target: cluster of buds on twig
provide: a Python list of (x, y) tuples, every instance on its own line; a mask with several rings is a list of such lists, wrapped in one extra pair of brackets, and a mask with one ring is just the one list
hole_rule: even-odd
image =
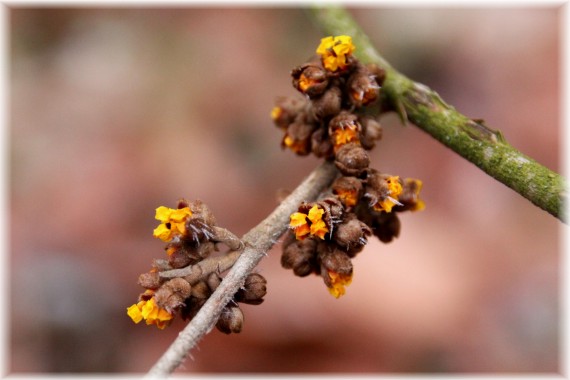
[[(145, 319), (147, 325), (154, 325), (163, 330), (177, 314), (184, 320), (191, 320), (222, 281), (221, 274), (232, 266), (243, 248), (243, 243), (231, 232), (218, 226), (210, 209), (202, 202), (198, 200), (191, 202), (183, 199), (178, 202), (178, 207), (173, 209), (162, 206), (156, 209), (156, 219), (161, 222), (153, 232), (153, 236), (165, 242), (166, 259), (155, 259), (150, 271), (139, 276), (138, 282), (145, 290), (139, 297), (139, 301), (128, 308), (127, 313), (136, 324)], [(234, 296), (232, 301), (224, 308), (215, 326), (225, 334), (241, 332), (244, 316), (237, 302), (256, 305), (262, 303), (266, 290), (266, 280), (260, 274), (252, 273), (247, 277), (244, 285)], [(214, 251), (218, 251), (218, 243), (224, 243), (230, 250), (223, 256), (210, 256)]]
[(336, 166), (344, 175), (360, 175), (369, 165), (369, 157), (367, 151), (373, 148), (382, 135), (382, 128), (377, 120), (360, 112), (363, 107), (377, 102), (381, 85), (384, 79), (384, 71), (374, 65), (363, 65), (351, 53), (355, 50), (349, 36), (323, 38), (317, 52), (321, 58), (315, 58), (291, 71), (293, 86), (306, 97), (300, 99), (284, 97), (278, 98), (276, 104), (271, 113), (272, 118), (277, 127), (284, 131), (282, 147), (290, 149), (299, 155), (307, 155), (311, 153), (328, 160), (334, 160)]
[(271, 112), (271, 116), (275, 124), (284, 131), (282, 147), (290, 149), (299, 155), (314, 154), (318, 157), (333, 161), (341, 175), (333, 184), (331, 192), (323, 197), (320, 201), (311, 203), (303, 202), (295, 213), (290, 216), (290, 228), (283, 245), (282, 266), (293, 271), (297, 276), (306, 276), (313, 273), (322, 277), (331, 294), (337, 298), (345, 293), (345, 288), (352, 280), (353, 268), (351, 260), (367, 244), (369, 236), (374, 235), (384, 242), (389, 242), (399, 235), (400, 225), (397, 212), (422, 210), (425, 204), (418, 197), (423, 183), (419, 180), (383, 174), (370, 167), (369, 152), (383, 136), (379, 120), (365, 113), (365, 108), (378, 102), (385, 73), (375, 65), (363, 65), (352, 54), (355, 49), (350, 36), (324, 37), (316, 51), (317, 57), (291, 71), (293, 87), (306, 96), (302, 99), (281, 97)]

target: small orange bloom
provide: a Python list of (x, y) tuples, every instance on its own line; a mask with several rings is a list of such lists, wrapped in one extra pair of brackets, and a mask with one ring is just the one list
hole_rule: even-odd
[(352, 273), (348, 275), (341, 274), (331, 271), (327, 271), (332, 284), (332, 286), (328, 288), (330, 294), (337, 298), (345, 294), (346, 291), (344, 287), (350, 285), (352, 278)]

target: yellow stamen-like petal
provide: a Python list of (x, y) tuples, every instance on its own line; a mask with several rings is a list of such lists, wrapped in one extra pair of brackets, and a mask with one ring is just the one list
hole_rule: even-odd
[(166, 226), (167, 225), (163, 223), (156, 227), (153, 231), (153, 236), (165, 242), (167, 242), (171, 240), (172, 234), (171, 230)]
[(340, 200), (345, 206), (350, 207), (355, 206), (357, 203), (358, 198), (357, 197), (358, 194), (357, 191), (343, 190), (338, 190), (337, 189), (336, 194)]
[(170, 221), (175, 222), (181, 222), (185, 220), (192, 215), (192, 212), (191, 212), (189, 207), (184, 207), (186, 208), (172, 210), (170, 217)]
[(332, 285), (329, 289), (330, 294), (337, 298), (345, 294), (346, 290), (345, 287), (351, 284), (352, 278), (352, 274), (346, 275), (340, 274), (329, 270), (328, 274), (331, 281)]
[(334, 145), (336, 149), (347, 143), (352, 142), (360, 142), (359, 138), (358, 133), (355, 128), (347, 128), (343, 129), (338, 129), (333, 133)]
[(127, 307), (127, 312), (128, 316), (132, 319), (134, 323), (138, 323), (142, 321), (143, 317), (141, 313), (141, 311), (137, 304), (133, 304), (133, 305), (128, 308)]
[(324, 210), (319, 207), (315, 204), (309, 211), (308, 215), (308, 219), (313, 223), (315, 223), (321, 220), (324, 213)]
[(316, 222), (311, 224), (310, 229), (310, 234), (318, 237), (323, 240), (325, 236), (329, 231), (324, 221), (320, 220)]
[(307, 222), (307, 215), (299, 212), (297, 212), (290, 215), (290, 227), (294, 229), (297, 239), (302, 239), (311, 232)]
[(334, 44), (334, 38), (331, 36), (327, 36), (329, 37), (322, 38), (320, 43), (316, 51), (316, 53), (320, 55), (329, 54), (328, 49), (330, 49)]
[(397, 199), (398, 197), (401, 193), (403, 189), (401, 184), (399, 180), (399, 176), (391, 176), (386, 179), (387, 184), (390, 191), (389, 195), (394, 198)]
[(270, 115), (272, 120), (276, 120), (281, 116), (282, 112), (283, 112), (281, 107), (276, 106), (271, 110), (271, 114)]
[(307, 224), (306, 217), (307, 219), (307, 215), (299, 212), (296, 212), (290, 215), (290, 226), (294, 228), (302, 225)]
[(171, 213), (172, 213), (172, 209), (168, 208), (164, 206), (161, 206), (156, 209), (156, 213), (155, 218), (163, 223), (167, 223), (169, 221)]

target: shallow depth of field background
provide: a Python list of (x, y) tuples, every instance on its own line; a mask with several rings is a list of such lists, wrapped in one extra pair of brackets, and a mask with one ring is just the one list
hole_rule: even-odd
[[(147, 372), (186, 324), (177, 319), (166, 331), (132, 322), (125, 313), (141, 291), (136, 282), (139, 274), (149, 269), (153, 258), (163, 257), (163, 244), (152, 237), (155, 207), (163, 205), (174, 207), (179, 196), (206, 201), (220, 224), (240, 236), (264, 218), (276, 206), (279, 190), (294, 188), (319, 162), (280, 149), (281, 134), (268, 117), (277, 95), (301, 96), (290, 85), (289, 71), (312, 55), (322, 36), (300, 8), (219, 8), (9, 9), (9, 221), (10, 302), (8, 360), (10, 372)], [(177, 373), (264, 373), (557, 372), (559, 365), (561, 224), (412, 125), (403, 127), (392, 113), (383, 117), (384, 137), (372, 154), (372, 166), (386, 173), (423, 179), (424, 212), (401, 214), (401, 237), (388, 245), (373, 240), (354, 260), (354, 280), (341, 300), (330, 297), (320, 277), (299, 278), (280, 267), (280, 244), (271, 250), (258, 269), (268, 279), (268, 292), (263, 305), (243, 307), (246, 320), (242, 334), (227, 336), (215, 330), (204, 338)], [(446, 101), (471, 118), (483, 118), (491, 128), (500, 129), (513, 146), (555, 171), (561, 171), (560, 84), (560, 11), (553, 8), (511, 9), (408, 9), (358, 8), (351, 11), (386, 59), (406, 75), (435, 89)]]

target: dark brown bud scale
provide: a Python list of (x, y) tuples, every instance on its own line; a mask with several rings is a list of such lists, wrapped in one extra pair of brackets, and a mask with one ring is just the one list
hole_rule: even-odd
[(327, 72), (320, 64), (321, 63), (310, 62), (293, 69), (291, 73), (293, 86), (302, 93), (307, 95), (311, 98), (315, 98), (323, 94), (329, 84)]
[(164, 283), (156, 292), (154, 296), (156, 304), (160, 307), (165, 309), (169, 312), (172, 312), (173, 310), (182, 306), (191, 293), (191, 287), (188, 282), (181, 278), (174, 278)]
[(266, 286), (267, 282), (265, 278), (261, 275), (257, 273), (252, 273), (247, 276), (245, 281), (243, 287), (239, 289), (234, 298), (235, 301), (250, 304), (257, 305), (263, 303), (263, 298), (267, 292)]
[(212, 293), (212, 292), (209, 287), (205, 281), (200, 281), (198, 282), (192, 286), (191, 291), (191, 296), (195, 298), (202, 299), (207, 299)]
[(144, 288), (149, 289), (154, 289), (152, 290), (159, 288), (161, 284), (161, 280), (158, 272), (154, 271), (155, 272), (150, 272), (141, 274), (138, 279), (138, 284)]
[(371, 229), (364, 223), (357, 218), (355, 214), (352, 214), (336, 227), (333, 237), (333, 239), (339, 246), (344, 248), (348, 251), (357, 248), (362, 248), (367, 242), (367, 236), (370, 236), (372, 233)]
[(326, 118), (331, 117), (337, 114), (341, 111), (342, 103), (342, 91), (337, 87), (330, 87), (323, 95), (318, 98), (313, 100), (311, 110), (313, 118), (317, 121), (324, 121)]
[(324, 252), (319, 252), (319, 261), (321, 265), (321, 276), (327, 287), (332, 287), (333, 284), (330, 281), (329, 272), (334, 272), (343, 275), (351, 275), (353, 271), (353, 266), (350, 257), (346, 253), (335, 247), (333, 247)]
[(244, 317), (243, 313), (239, 307), (234, 305), (227, 305), (223, 310), (216, 324), (216, 328), (220, 331), (226, 334), (235, 333), (241, 332), (243, 325), (244, 321)]
[(296, 118), (299, 113), (304, 109), (307, 103), (304, 98), (279, 97), (276, 101), (274, 112), (272, 113), (272, 117), (274, 122), (276, 126), (282, 129), (286, 129)]
[(344, 176), (360, 176), (369, 167), (370, 161), (368, 153), (357, 143), (349, 143), (342, 146), (336, 153), (335, 165)]
[(317, 241), (313, 239), (309, 238), (302, 240), (296, 240), (292, 233), (293, 238), (290, 244), (284, 245), (283, 253), (281, 257), (281, 265), (286, 269), (292, 269), (295, 275), (302, 277), (306, 276), (312, 273), (316, 268), (315, 254), (317, 245)]
[(363, 148), (367, 150), (370, 150), (374, 148), (376, 144), (376, 142), (382, 138), (382, 128), (380, 124), (376, 119), (369, 117), (362, 117), (359, 119), (362, 127), (360, 134), (360, 141)]

